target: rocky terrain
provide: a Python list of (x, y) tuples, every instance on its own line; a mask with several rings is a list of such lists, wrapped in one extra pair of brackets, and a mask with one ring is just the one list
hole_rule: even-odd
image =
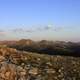
[(8, 47), (4, 45), (3, 47), (1, 44), (0, 49), (0, 80), (80, 80), (80, 57), (63, 56), (57, 55), (52, 55), (42, 54), (27, 52), (23, 51), (19, 51), (15, 49), (11, 48), (8, 48)]

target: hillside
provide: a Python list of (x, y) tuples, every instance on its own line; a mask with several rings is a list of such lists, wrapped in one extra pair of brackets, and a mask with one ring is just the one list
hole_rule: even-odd
[(59, 41), (49, 41), (45, 40), (39, 41), (35, 41), (28, 39), (23, 39), (15, 42), (14, 41), (12, 45), (12, 42), (6, 43), (7, 46), (11, 48), (16, 48), (18, 50), (25, 51), (34, 52), (42, 54), (57, 55), (73, 56), (77, 56), (75, 57), (80, 56), (80, 43), (69, 42)]
[(52, 55), (42, 54), (34, 53), (30, 52), (20, 51), (17, 50), (12, 48), (8, 48), (7, 46), (2, 46), (1, 44), (0, 49), (0, 80), (80, 80), (80, 57), (63, 56), (57, 55), (53, 55), (51, 56)]

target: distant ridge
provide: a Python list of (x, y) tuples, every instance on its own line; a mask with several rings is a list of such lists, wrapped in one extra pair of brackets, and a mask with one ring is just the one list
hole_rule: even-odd
[(34, 41), (30, 39), (22, 39), (18, 41), (0, 41), (0, 45), (5, 45), (11, 48), (15, 48), (15, 49), (23, 51), (36, 52), (40, 54), (45, 54), (54, 55), (58, 55), (73, 56), (80, 56), (80, 44), (78, 41), (77, 43), (71, 42), (57, 41), (52, 41), (44, 40), (38, 41)]

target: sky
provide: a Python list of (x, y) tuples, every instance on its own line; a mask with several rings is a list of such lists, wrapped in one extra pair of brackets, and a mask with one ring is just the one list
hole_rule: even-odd
[(40, 40), (47, 39), (45, 40), (50, 40), (67, 41), (78, 41), (80, 42), (80, 10), (80, 0), (0, 0), (0, 40), (16, 40), (26, 38), (24, 39)]

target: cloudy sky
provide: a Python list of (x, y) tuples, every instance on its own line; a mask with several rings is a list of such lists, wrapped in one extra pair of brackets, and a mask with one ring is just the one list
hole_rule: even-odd
[(80, 0), (0, 0), (0, 40), (15, 40), (25, 38), (29, 38), (35, 40), (47, 39), (48, 40), (56, 40), (73, 41), (80, 41)]

